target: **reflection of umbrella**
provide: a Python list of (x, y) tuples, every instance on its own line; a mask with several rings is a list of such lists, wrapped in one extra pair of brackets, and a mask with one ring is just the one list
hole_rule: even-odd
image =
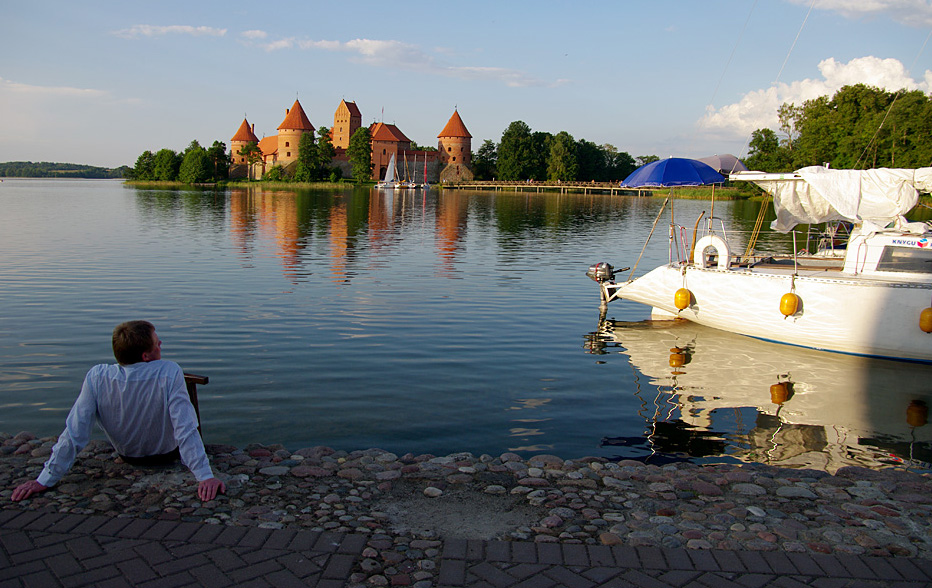
[(670, 158), (646, 164), (634, 171), (622, 182), (620, 186), (633, 188), (642, 187), (658, 187), (689, 186), (719, 183), (724, 182), (724, 177), (708, 165), (697, 160), (682, 158)]
[(726, 174), (743, 171), (748, 171), (748, 168), (738, 158), (731, 154), (724, 154), (720, 155), (716, 155), (700, 158), (697, 160), (705, 163), (721, 173)]

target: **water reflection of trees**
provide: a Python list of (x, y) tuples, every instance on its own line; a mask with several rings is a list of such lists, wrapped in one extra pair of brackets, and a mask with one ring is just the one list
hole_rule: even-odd
[[(501, 253), (509, 255), (539, 240), (561, 243), (576, 234), (604, 230), (619, 238), (652, 222), (663, 201), (657, 198), (574, 193), (492, 192), (449, 190), (386, 192), (366, 189), (319, 190), (315, 189), (280, 190), (254, 186), (223, 191), (201, 190), (135, 190), (142, 213), (160, 223), (180, 223), (194, 231), (229, 232), (243, 264), (253, 264), (255, 256), (270, 246), (281, 262), (285, 275), (292, 281), (306, 280), (315, 265), (325, 260), (329, 277), (340, 282), (352, 279), (361, 257), (387, 255), (400, 245), (424, 247), (423, 234), (432, 233), (434, 254), (441, 275), (454, 276), (458, 259), (470, 229), (493, 233)], [(762, 204), (760, 200), (716, 203), (716, 216), (722, 218), (730, 234), (742, 242), (741, 235), (749, 234)], [(758, 243), (762, 248), (792, 249), (792, 237), (764, 230)], [(706, 203), (678, 201), (676, 221), (691, 225)], [(773, 219), (772, 207), (767, 213), (766, 223)]]

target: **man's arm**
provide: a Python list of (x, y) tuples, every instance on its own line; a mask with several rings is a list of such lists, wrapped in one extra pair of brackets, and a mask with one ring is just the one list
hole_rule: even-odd
[(200, 499), (205, 501), (214, 499), (218, 492), (225, 493), (225, 485), (221, 481), (214, 477), (200, 435), (197, 430), (197, 417), (184, 384), (183, 373), (179, 367), (177, 375), (168, 394), (169, 411), (172, 423), (175, 439), (178, 444), (183, 463), (187, 466), (199, 481), (197, 493)]
[(54, 485), (69, 471), (78, 453), (87, 445), (96, 416), (97, 408), (94, 391), (93, 374), (96, 368), (92, 368), (86, 376), (80, 393), (68, 415), (64, 429), (53, 448), (51, 455), (37, 479), (38, 484), (47, 488)]
[(17, 502), (27, 498), (34, 494), (42, 492), (48, 489), (48, 487), (41, 484), (37, 481), (32, 480), (21, 485), (14, 489), (12, 496), (12, 501)]

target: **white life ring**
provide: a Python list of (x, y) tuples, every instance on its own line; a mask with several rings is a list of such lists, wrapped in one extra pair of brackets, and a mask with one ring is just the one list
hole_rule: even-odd
[(697, 241), (694, 249), (693, 262), (697, 268), (704, 269), (707, 267), (707, 260), (704, 253), (707, 247), (712, 247), (715, 249), (717, 256), (717, 269), (722, 270), (728, 270), (730, 263), (730, 251), (725, 240), (716, 235), (707, 235)]

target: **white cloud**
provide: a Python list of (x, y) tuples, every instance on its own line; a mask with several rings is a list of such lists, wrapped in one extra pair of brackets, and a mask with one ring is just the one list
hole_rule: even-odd
[(349, 53), (353, 60), (373, 66), (407, 70), (470, 80), (488, 80), (501, 82), (511, 87), (550, 86), (563, 84), (566, 80), (547, 81), (539, 79), (521, 71), (504, 68), (479, 66), (458, 66), (445, 64), (415, 45), (393, 40), (354, 39), (346, 42), (319, 40), (321, 41), (307, 40), (298, 42), (298, 48), (309, 50), (313, 49)]
[[(915, 27), (925, 27), (932, 26), (932, 3), (928, 0), (815, 0), (814, 9), (834, 11), (848, 18), (870, 17), (884, 15), (902, 24)], [(787, 0), (794, 4), (808, 6), (812, 0)]]
[(145, 25), (135, 25), (129, 28), (116, 31), (112, 33), (119, 37), (129, 39), (144, 37), (153, 37), (162, 36), (170, 34), (183, 34), (195, 36), (224, 36), (228, 30), (204, 26), (173, 25), (167, 26)]
[(295, 44), (295, 38), (284, 38), (278, 40), (267, 43), (260, 45), (267, 51), (273, 51), (292, 48)]
[(249, 30), (241, 32), (241, 36), (248, 39), (252, 39), (256, 40), (259, 39), (263, 39), (267, 37), (267, 32), (260, 30)]
[(782, 83), (763, 89), (748, 92), (738, 102), (716, 109), (710, 106), (698, 124), (700, 128), (737, 137), (746, 137), (754, 130), (761, 128), (776, 128), (778, 124), (778, 109), (784, 102), (800, 105), (805, 101), (825, 95), (832, 96), (843, 86), (860, 83), (893, 91), (904, 88), (912, 90), (919, 89), (928, 92), (932, 87), (932, 71), (925, 71), (923, 80), (919, 82), (912, 79), (901, 62), (896, 59), (885, 59), (870, 56), (854, 59), (847, 63), (839, 63), (833, 58), (824, 59), (818, 66), (822, 79), (806, 79), (789, 83)]
[(20, 83), (0, 78), (0, 92), (5, 93), (13, 93), (23, 95), (27, 94), (34, 97), (43, 96), (61, 96), (76, 97), (99, 98), (107, 95), (106, 91), (84, 88), (77, 88), (65, 86), (39, 86)]

